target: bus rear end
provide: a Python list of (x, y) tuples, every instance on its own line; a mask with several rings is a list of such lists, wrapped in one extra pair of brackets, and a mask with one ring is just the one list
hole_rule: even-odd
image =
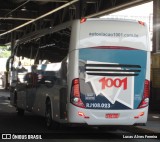
[(73, 59), (72, 66), (75, 65), (73, 68), (69, 62), (69, 66), (72, 70), (72, 73), (69, 72), (69, 82), (70, 86), (68, 104), (68, 121), (72, 123), (85, 123), (89, 125), (130, 125), (146, 123), (148, 113), (150, 73), (150, 62), (149, 39), (146, 25), (142, 22), (134, 21), (118, 21), (114, 20), (92, 19), (83, 19), (83, 21), (79, 22), (77, 28), (77, 44), (70, 49), (76, 48), (75, 50), (71, 50), (70, 55), (70, 60)]

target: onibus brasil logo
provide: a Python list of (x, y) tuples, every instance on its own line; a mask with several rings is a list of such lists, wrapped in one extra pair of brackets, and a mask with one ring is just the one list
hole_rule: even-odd
[[(86, 72), (85, 78), (85, 82), (90, 82), (94, 91), (96, 95), (96, 96), (101, 95), (103, 95), (113, 104), (117, 101), (126, 106), (132, 109), (134, 108), (134, 103), (133, 105), (134, 99), (134, 77), (132, 76), (127, 77), (121, 76), (115, 77), (117, 76), (98, 76), (88, 75)], [(86, 62), (89, 63), (98, 63), (102, 64), (102, 62), (88, 61)]]

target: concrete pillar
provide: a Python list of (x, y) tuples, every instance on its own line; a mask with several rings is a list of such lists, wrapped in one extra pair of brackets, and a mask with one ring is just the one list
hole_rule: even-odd
[(15, 33), (13, 32), (11, 32), (11, 56), (12, 54), (14, 49), (15, 41)]
[[(5, 85), (5, 89), (8, 90), (10, 85), (10, 80), (9, 82), (10, 78), (10, 71), (9, 73), (10, 69), (9, 71), (10, 61), (12, 60), (11, 56), (7, 59), (6, 67), (5, 78), (6, 82)], [(11, 55), (13, 54), (15, 43), (15, 33), (13, 32), (11, 32)]]
[(160, 0), (153, 0), (153, 52), (155, 53), (159, 51), (160, 53)]
[[(150, 110), (156, 111), (160, 111), (160, 106), (159, 108), (160, 100), (160, 84), (156, 85), (157, 82), (159, 82), (160, 65), (159, 58), (160, 60), (160, 54), (152, 54), (152, 63), (151, 74), (152, 78), (151, 83), (151, 87), (150, 104)], [(160, 52), (160, 0), (153, 0), (153, 53), (155, 53)]]

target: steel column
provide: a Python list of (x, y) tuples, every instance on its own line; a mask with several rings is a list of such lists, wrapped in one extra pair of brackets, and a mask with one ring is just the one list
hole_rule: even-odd
[(155, 53), (160, 51), (160, 0), (153, 0), (153, 7), (154, 5), (153, 12), (153, 52)]

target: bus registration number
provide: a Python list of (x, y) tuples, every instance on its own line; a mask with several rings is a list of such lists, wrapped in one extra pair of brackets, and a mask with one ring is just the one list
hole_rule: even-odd
[(110, 106), (111, 108), (110, 103), (86, 103), (86, 107), (89, 108), (110, 108)]

